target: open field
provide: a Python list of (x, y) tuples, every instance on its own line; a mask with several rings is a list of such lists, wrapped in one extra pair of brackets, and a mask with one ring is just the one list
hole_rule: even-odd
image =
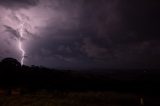
[(159, 104), (155, 101), (157, 100), (159, 103), (158, 99), (152, 97), (152, 98), (147, 97), (143, 97), (139, 95), (122, 93), (114, 92), (100, 92), (96, 91), (88, 92), (64, 92), (56, 91), (51, 93), (47, 92), (45, 90), (43, 91), (37, 92), (30, 94), (21, 95), (13, 96), (0, 96), (0, 105), (3, 106), (143, 106), (143, 102), (144, 102), (144, 106), (154, 106)]

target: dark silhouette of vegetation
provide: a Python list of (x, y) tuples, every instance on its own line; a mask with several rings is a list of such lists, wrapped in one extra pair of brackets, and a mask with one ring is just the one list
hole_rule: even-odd
[(7, 59), (3, 59), (0, 63), (0, 87), (3, 88), (22, 88), (34, 90), (44, 89), (51, 90), (74, 90), (78, 91), (91, 90), (110, 90), (134, 92), (138, 92), (142, 93), (149, 92), (153, 93), (155, 91), (159, 91), (160, 77), (159, 78), (160, 74), (157, 70), (149, 70), (144, 72), (144, 70), (105, 70), (113, 73), (108, 73), (104, 71), (98, 71), (100, 72), (93, 70), (92, 72), (90, 71), (79, 71), (61, 70), (51, 69), (40, 66), (40, 67), (32, 65), (32, 66), (21, 65), (16, 59), (10, 58), (5, 58)]

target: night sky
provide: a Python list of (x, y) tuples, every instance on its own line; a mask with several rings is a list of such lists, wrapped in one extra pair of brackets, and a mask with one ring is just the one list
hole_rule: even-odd
[(16, 39), (20, 36), (17, 32), (17, 27), (21, 21), (17, 18), (17, 14), (22, 17), (25, 22), (25, 31), (23, 39), (22, 38), (23, 48), (26, 53), (24, 63), (26, 65), (35, 65), (48, 67), (53, 68), (76, 69), (105, 69), (109, 68), (124, 69), (156, 68), (160, 68), (160, 0), (0, 0), (0, 59), (8, 57), (16, 58), (17, 60), (21, 60), (21, 53), (18, 48)]

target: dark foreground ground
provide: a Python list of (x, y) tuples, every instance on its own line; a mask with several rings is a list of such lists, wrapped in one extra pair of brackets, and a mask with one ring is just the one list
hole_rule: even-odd
[(50, 92), (44, 90), (41, 91), (35, 92), (31, 94), (17, 95), (4, 96), (0, 96), (0, 106), (160, 106), (160, 101), (159, 97), (151, 96), (143, 96), (138, 94), (124, 93), (108, 91), (96, 91), (78, 92), (62, 92), (58, 91)]
[(160, 70), (146, 69), (140, 70), (93, 70), (79, 71), (63, 70), (49, 69), (44, 67), (32, 66), (23, 66), (16, 60), (11, 58), (3, 59), (0, 63), (0, 106), (160, 106)]

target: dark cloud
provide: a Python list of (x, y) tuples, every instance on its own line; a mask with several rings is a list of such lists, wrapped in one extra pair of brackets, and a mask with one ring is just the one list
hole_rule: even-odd
[[(5, 25), (3, 25), (5, 29), (6, 30), (4, 31), (9, 33), (11, 39), (16, 40), (20, 37), (20, 36), (17, 30), (9, 26)], [(26, 30), (25, 29), (25, 34), (26, 32), (28, 36), (29, 35), (30, 36), (31, 35), (32, 36), (34, 35), (30, 32)], [(25, 39), (25, 37), (21, 38), (22, 41), (26, 40)]]
[[(84, 8), (77, 8), (82, 10), (79, 13), (78, 9), (75, 13), (79, 14), (75, 19), (71, 16), (67, 17), (67, 22), (66, 22), (60, 18), (57, 20), (56, 27), (54, 22), (49, 23), (45, 30), (43, 34), (50, 37), (43, 39), (43, 43), (41, 41), (40, 45), (37, 45), (38, 47), (43, 44), (43, 46), (48, 48), (46, 49), (53, 52), (51, 53), (57, 56), (61, 60), (67, 60), (67, 58), (73, 58), (77, 61), (83, 61), (83, 63), (88, 62), (87, 64), (93, 63), (96, 66), (105, 67), (111, 67), (109, 66), (116, 67), (136, 67), (136, 63), (140, 65), (138, 66), (145, 67), (145, 64), (149, 64), (149, 60), (159, 55), (154, 56), (149, 54), (152, 50), (153, 46), (150, 46), (149, 43), (152, 42), (151, 40), (159, 39), (158, 34), (157, 25), (156, 21), (159, 23), (157, 16), (158, 12), (158, 6), (157, 2), (147, 1), (141, 0), (143, 1), (132, 1), (134, 0), (129, 1), (125, 0), (126, 1), (114, 0), (101, 0), (99, 1), (95, 0), (90, 1), (83, 1), (83, 3), (78, 5)], [(72, 15), (73, 11), (72, 10), (76, 3), (67, 2), (67, 6), (63, 7), (69, 10), (64, 12)], [(74, 44), (72, 43), (75, 42), (79, 45), (77, 50), (74, 50), (75, 46), (69, 46)], [(65, 4), (65, 2), (60, 2), (61, 5)], [(72, 64), (73, 59), (69, 59)], [(71, 5), (72, 8), (68, 9)], [(52, 36), (52, 40), (49, 38)], [(75, 26), (78, 24), (78, 27)], [(160, 45), (159, 43), (156, 45)]]
[(0, 5), (7, 8), (13, 8), (11, 9), (15, 8), (13, 9), (24, 8), (29, 8), (27, 7), (38, 5), (36, 4), (40, 1), (38, 0), (0, 0)]
[[(157, 0), (136, 0), (138, 1), (132, 0), (129, 1), (125, 0), (106, 0), (96, 1), (94, 0), (89, 2), (85, 6), (85, 14), (84, 18), (85, 26), (86, 30), (96, 34), (97, 37), (100, 37), (106, 40), (109, 44), (114, 45), (118, 44), (119, 43), (124, 43), (137, 42), (153, 39), (159, 39), (159, 29), (158, 25), (160, 24), (160, 19), (159, 21), (160, 16), (159, 14), (160, 6), (160, 2)], [(132, 37), (131, 33), (135, 33)]]
[[(0, 1), (0, 5), (9, 8), (17, 9), (22, 8), (26, 8), (27, 11), (21, 11), (22, 13), (18, 13), (32, 25), (34, 29), (32, 30), (25, 30), (25, 34), (29, 37), (30, 35), (33, 36), (27, 43), (26, 51), (27, 56), (26, 61), (27, 64), (31, 64), (44, 65), (50, 67), (72, 67), (77, 68), (86, 67), (91, 68), (95, 67), (104, 68), (118, 68), (151, 67), (158, 66), (160, 54), (159, 41), (160, 40), (159, 33), (160, 16), (159, 15), (160, 2), (156, 0), (100, 0), (41, 0), (40, 2), (36, 0), (7, 0), (3, 1)], [(5, 31), (9, 32), (13, 36), (16, 38), (19, 36), (14, 28), (15, 24), (14, 25), (11, 21), (12, 27), (7, 24), (4, 24)], [(10, 20), (15, 20), (19, 21), (15, 15), (16, 14), (11, 14), (11, 16), (6, 16), (13, 18)], [(31, 6), (36, 6), (33, 10), (27, 8)], [(38, 7), (36, 5), (39, 3)], [(37, 37), (36, 39), (35, 34)]]
[(9, 26), (6, 25), (2, 25), (5, 27), (5, 31), (8, 32), (13, 36), (10, 37), (14, 39), (15, 38), (19, 38), (20, 36), (17, 31), (18, 30), (16, 30), (13, 28)]
[(111, 53), (110, 55), (107, 48), (104, 48), (99, 45), (97, 45), (92, 41), (90, 40), (92, 39), (86, 38), (85, 38), (83, 42), (82, 49), (82, 51), (86, 53), (86, 54), (89, 58), (98, 59), (105, 60), (106, 58), (111, 56)]
[(134, 37), (136, 41), (141, 41), (160, 38), (159, 37), (158, 35), (160, 34), (159, 31), (158, 26), (160, 23), (160, 19), (159, 21), (160, 15), (159, 16), (160, 5), (160, 1), (156, 0), (139, 0), (137, 1), (133, 0), (129, 1), (125, 0), (121, 2), (121, 13), (123, 17), (124, 21), (124, 23), (126, 26), (128, 30), (136, 32), (136, 35), (133, 35), (136, 37)]

